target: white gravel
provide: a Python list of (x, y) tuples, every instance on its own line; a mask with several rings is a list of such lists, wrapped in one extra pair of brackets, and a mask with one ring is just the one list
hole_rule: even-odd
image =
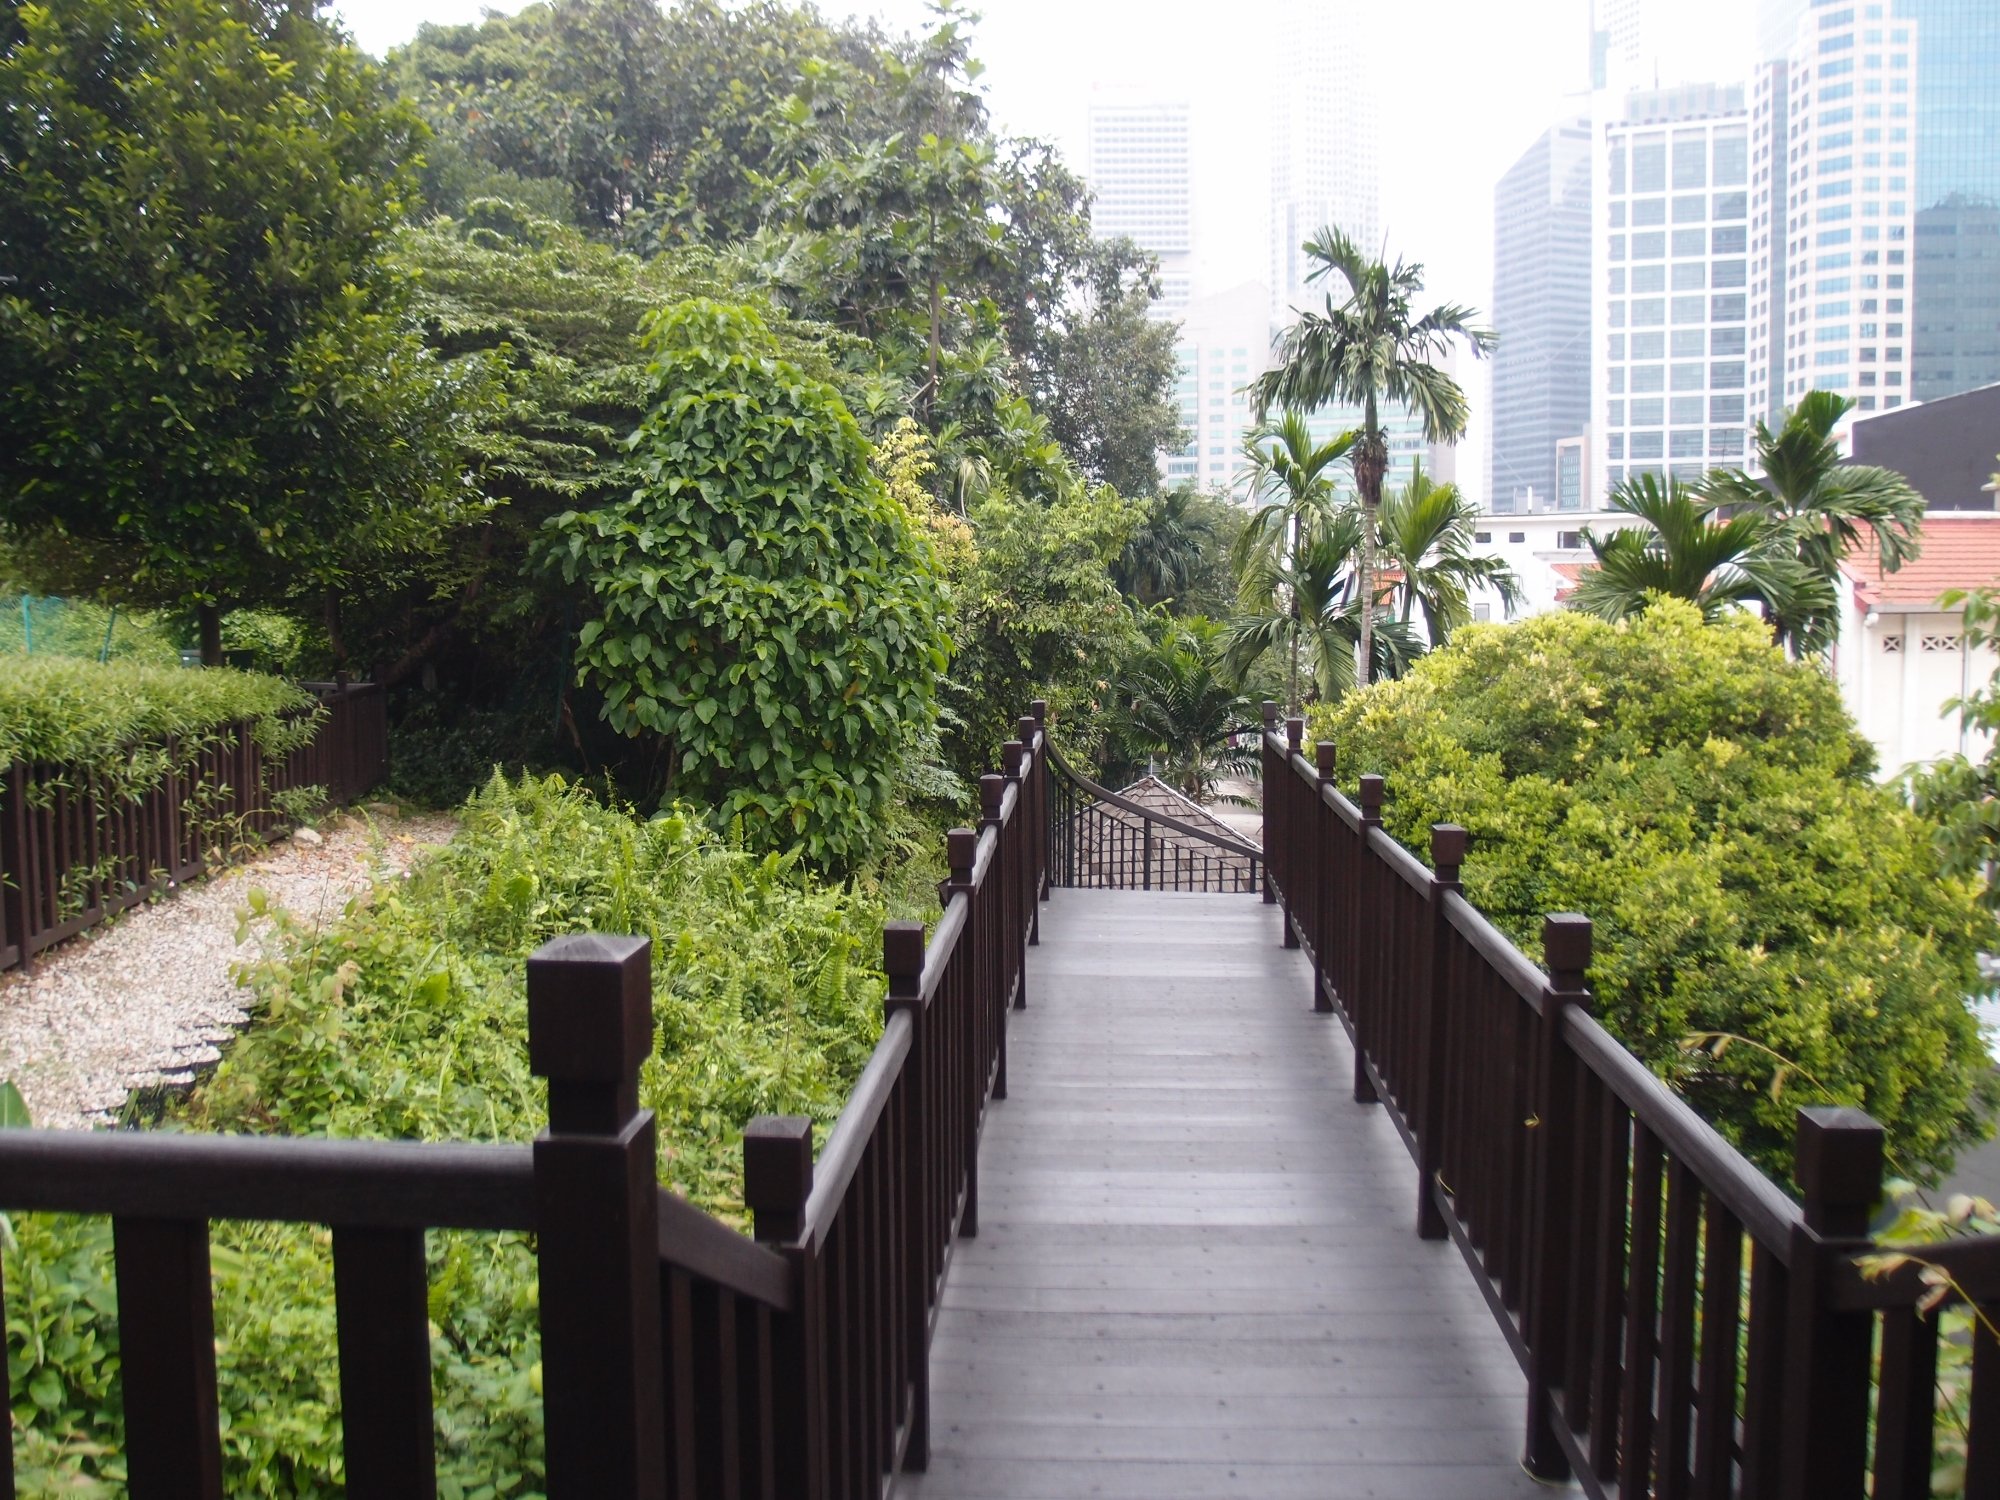
[(306, 922), (329, 923), (376, 878), (397, 878), (419, 856), (450, 838), (454, 820), (444, 816), (397, 817), (355, 813), (323, 825), (321, 844), (287, 838), (248, 863), (185, 887), (39, 955), (32, 976), (13, 969), (0, 977), (0, 1076), (18, 1086), (36, 1126), (78, 1129), (114, 1120), (132, 1088), (187, 1081), (244, 1024), (249, 993), (235, 985), (233, 966), (256, 955), (257, 936), (239, 948), (235, 934), (250, 891), (258, 888)]

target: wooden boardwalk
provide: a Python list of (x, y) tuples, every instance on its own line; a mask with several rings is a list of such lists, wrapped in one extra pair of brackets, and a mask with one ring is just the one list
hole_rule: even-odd
[(1030, 1009), (1010, 1018), (1010, 1097), (990, 1110), (980, 1157), (979, 1235), (957, 1246), (932, 1351), (933, 1451), (928, 1474), (906, 1476), (897, 1492), (923, 1500), (1193, 1500), (1350, 1500), (1488, 1500), (1560, 1494), (1521, 1471), (1525, 1382), (1456, 1249), (1415, 1236), (1415, 1167), (1381, 1108), (1351, 1102), (1351, 1052), (1338, 1019), (1311, 1012), (1309, 965), (1281, 946), (1277, 910), (1253, 897), (1058, 890), (1043, 911), (1040, 946), (1029, 951)]

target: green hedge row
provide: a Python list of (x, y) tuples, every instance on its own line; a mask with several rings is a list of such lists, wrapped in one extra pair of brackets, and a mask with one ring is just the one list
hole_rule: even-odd
[(114, 661), (105, 664), (61, 657), (0, 657), (0, 768), (22, 760), (96, 768), (118, 761), (133, 744), (208, 732), (242, 719), (255, 722), (261, 739), (276, 731), (281, 714), (312, 709), (313, 697), (279, 678), (225, 669), (187, 670)]

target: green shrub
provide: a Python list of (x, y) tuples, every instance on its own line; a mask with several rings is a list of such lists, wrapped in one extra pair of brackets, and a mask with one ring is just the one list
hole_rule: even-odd
[(163, 667), (179, 666), (179, 651), (165, 618), (154, 612), (121, 610), (115, 613), (106, 607), (87, 600), (12, 595), (0, 598), (0, 655), (62, 656), (96, 661), (102, 654), (111, 660)]
[(315, 709), (313, 697), (277, 678), (223, 669), (194, 670), (58, 658), (0, 656), (0, 767), (21, 759), (93, 769), (127, 761), (133, 744), (161, 742), (167, 735), (196, 736), (241, 720), (253, 720), (261, 737), (280, 735), (281, 716)]
[(948, 659), (943, 597), (928, 544), (870, 469), (868, 444), (835, 390), (791, 362), (756, 310), (694, 299), (664, 311), (647, 326), (656, 402), (633, 442), (644, 480), (627, 500), (555, 518), (556, 552), (567, 577), (587, 584), (598, 612), (579, 632), (579, 680), (603, 689), (606, 717), (621, 733), (661, 735), (673, 748), (676, 793), (710, 804), (756, 848), (799, 848), (820, 868), (849, 870), (874, 852), (902, 762), (936, 717), (935, 684)]
[(1828, 1100), (1862, 1106), (1884, 1125), (1898, 1172), (1930, 1178), (1984, 1128), (1991, 1068), (1965, 998), (1981, 988), (1975, 954), (1995, 937), (1969, 882), (1942, 874), (1927, 824), (1870, 779), (1874, 760), (1823, 672), (1787, 661), (1753, 617), (1705, 627), (1691, 606), (1666, 601), (1618, 626), (1570, 612), (1505, 627), (1471, 627), (1396, 682), (1313, 712), (1313, 733), (1337, 742), (1342, 785), (1373, 771), (1386, 776), (1386, 822), (1406, 846), (1426, 851), (1430, 822), (1458, 821), (1472, 833), (1464, 880), (1469, 898), (1533, 956), (1544, 912), (1580, 910), (1597, 924), (1591, 984), (1598, 1015), (1619, 1038), (1770, 1171), (1788, 1174), (1794, 1107)]
[[(642, 1102), (659, 1114), (661, 1182), (739, 1223), (742, 1124), (756, 1112), (810, 1114), (825, 1127), (837, 1114), (880, 1032), (880, 907), (870, 898), (811, 884), (793, 860), (735, 849), (683, 810), (642, 823), (556, 779), (495, 779), (466, 805), (459, 837), (405, 880), (383, 884), (323, 933), (272, 912), (285, 937), (277, 956), (250, 969), (258, 1003), (251, 1027), (176, 1120), (189, 1130), (527, 1142), (546, 1121), (543, 1088), (527, 1070), (524, 958), (547, 937), (581, 929), (647, 934), (654, 942), (655, 1049), (642, 1074)], [(329, 1236), (315, 1227), (217, 1224), (212, 1231), (229, 1494), (328, 1497), (342, 1493)], [(441, 1495), (532, 1496), (541, 1490), (534, 1258), (523, 1236), (432, 1233), (428, 1251)], [(117, 1481), (117, 1330), (107, 1231), (99, 1220), (19, 1219), (6, 1261), (11, 1404), (30, 1459), (50, 1474)]]

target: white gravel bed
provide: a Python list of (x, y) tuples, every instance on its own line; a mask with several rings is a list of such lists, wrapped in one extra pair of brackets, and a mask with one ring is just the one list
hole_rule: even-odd
[(234, 965), (257, 956), (257, 935), (239, 948), (236, 932), (251, 890), (258, 889), (308, 923), (331, 923), (375, 878), (397, 878), (418, 856), (449, 839), (456, 824), (447, 816), (399, 817), (347, 814), (321, 828), (322, 843), (291, 837), (213, 878), (196, 881), (39, 955), (31, 976), (14, 969), (0, 976), (0, 1078), (18, 1086), (35, 1126), (82, 1128), (114, 1121), (133, 1088), (186, 1081), (219, 1056), (219, 1047), (244, 1025), (249, 994), (231, 977)]

